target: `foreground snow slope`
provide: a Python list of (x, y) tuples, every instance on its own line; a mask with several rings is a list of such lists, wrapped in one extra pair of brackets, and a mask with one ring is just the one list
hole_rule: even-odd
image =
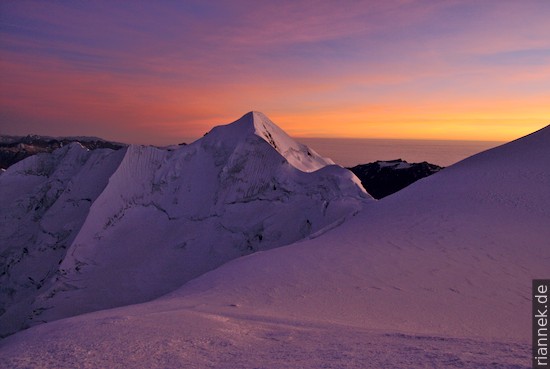
[(550, 168), (550, 127), (524, 138), (474, 156), (368, 207), (340, 227), (314, 240), (237, 260), (184, 286), (174, 298), (209, 311), (225, 310), (227, 305), (238, 304), (238, 311), (268, 316), (313, 317), (318, 320), (377, 329), (387, 329), (419, 333), (520, 339), (527, 341), (530, 337), (531, 279), (548, 277), (550, 270)]
[[(365, 201), (372, 200), (353, 174), (294, 141), (264, 115), (257, 112), (251, 112), (232, 124), (217, 127), (195, 143), (172, 150), (141, 146), (130, 146), (99, 196), (93, 202), (82, 225), (63, 258), (55, 259), (56, 278), (32, 295), (32, 314), (19, 309), (28, 325), (107, 308), (147, 301), (173, 291), (187, 281), (236, 257), (292, 243), (342, 220), (360, 209)], [(70, 213), (65, 212), (49, 221), (65, 222)], [(20, 275), (25, 279), (27, 270), (22, 269)]]
[(129, 361), (134, 367), (263, 367), (267, 368), (314, 367), (342, 368), (447, 367), (477, 368), (482, 367), (527, 368), (529, 364), (531, 278), (547, 277), (550, 269), (550, 167), (543, 164), (550, 161), (550, 127), (526, 137), (472, 157), (363, 209), (360, 213), (340, 226), (314, 239), (237, 259), (188, 283), (177, 291), (153, 302), (85, 315), (44, 325), (3, 340), (1, 350), (7, 364), (13, 367), (37, 366), (37, 360), (53, 367), (69, 367), (75, 363), (92, 366), (113, 367)]
[(367, 369), (454, 368), (469, 369), (492, 368), (529, 369), (531, 345), (504, 340), (494, 341), (479, 339), (406, 334), (388, 331), (375, 331), (342, 325), (313, 323), (304, 319), (297, 321), (252, 316), (240, 317), (224, 314), (209, 314), (176, 307), (162, 309), (156, 304), (151, 310), (135, 305), (57, 321), (32, 328), (0, 342), (0, 368), (50, 368), (63, 369), (86, 368), (165, 368), (276, 369), (317, 368), (338, 369), (348, 368)]

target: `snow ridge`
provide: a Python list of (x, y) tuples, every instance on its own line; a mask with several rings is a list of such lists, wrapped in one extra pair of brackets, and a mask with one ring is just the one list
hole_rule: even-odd
[[(550, 131), (549, 127), (527, 137), (471, 157), (377, 202), (366, 203), (358, 214), (316, 238), (236, 259), (187, 283), (172, 293), (148, 303), (95, 312), (38, 326), (4, 340), (1, 347), (3, 358), (10, 367), (23, 368), (48, 362), (51, 367), (72, 367), (83, 364), (93, 367), (125, 366), (128, 362), (135, 368), (187, 366), (194, 367), (254, 368), (262, 365), (272, 368), (287, 368), (290, 364), (306, 368), (328, 367), (423, 368), (427, 366), (473, 368), (498, 367), (507, 368), (526, 367), (531, 357), (530, 341), (531, 283), (533, 278), (544, 278), (550, 269), (550, 190), (550, 168), (543, 164), (550, 161)], [(239, 168), (249, 168), (236, 159), (231, 163), (206, 155), (238, 178)], [(283, 164), (281, 168), (305, 181), (305, 173)], [(269, 152), (276, 152), (262, 139), (258, 137), (259, 146), (272, 149), (264, 152), (269, 163)], [(241, 211), (227, 219), (239, 227)], [(337, 170), (332, 165), (310, 174)], [(246, 196), (238, 191), (230, 193), (246, 202)], [(195, 156), (204, 148), (197, 144)]]
[[(271, 368), (287, 368), (290, 364), (306, 368), (329, 367), (415, 368), (438, 367), (483, 368), (488, 367), (525, 368), (531, 357), (531, 284), (533, 278), (544, 278), (550, 269), (550, 166), (550, 126), (527, 137), (471, 157), (377, 202), (363, 203), (360, 212), (339, 226), (315, 238), (235, 259), (190, 281), (175, 291), (151, 302), (88, 314), (41, 325), (3, 340), (0, 348), (5, 364), (16, 369), (35, 366), (70, 367), (84, 364), (91, 367), (132, 366), (137, 368), (158, 367), (195, 367), (254, 368), (262, 365)], [(246, 180), (239, 173), (249, 167), (236, 157), (230, 162), (211, 154), (210, 147), (224, 144), (211, 142), (205, 146), (197, 145), (184, 155), (190, 163), (201, 152), (221, 169), (214, 174), (233, 173), (227, 178)], [(336, 167), (328, 166), (312, 173), (304, 173), (288, 164), (277, 167), (295, 179), (296, 189), (308, 182), (309, 174), (338, 171)], [(261, 211), (246, 219), (239, 210), (223, 220), (233, 222), (234, 227), (254, 223)], [(239, 206), (255, 202), (229, 185), (230, 196), (217, 199), (237, 198)], [(270, 153), (277, 152), (261, 138), (249, 139), (265, 149), (263, 161), (269, 163)], [(266, 211), (292, 200), (279, 193)], [(269, 194), (256, 186), (258, 198)]]
[(65, 257), (68, 249), (85, 220), (91, 205), (106, 186), (108, 179), (122, 159), (123, 149), (119, 152), (108, 149), (101, 149), (90, 151), (78, 143), (73, 143), (48, 154), (39, 154), (28, 158), (10, 167), (0, 178), (0, 204), (0, 273), (0, 283), (3, 287), (0, 291), (0, 335), (20, 329), (24, 325), (25, 317), (34, 315), (32, 304), (37, 293), (50, 285), (57, 272), (58, 265)]
[(304, 172), (311, 172), (328, 165), (334, 165), (334, 161), (322, 157), (313, 150), (304, 145), (297, 142), (289, 136), (266, 116), (260, 112), (253, 111), (248, 113), (230, 125), (215, 127), (210, 131), (204, 139), (207, 141), (219, 142), (221, 138), (226, 142), (228, 147), (233, 147), (247, 140), (251, 140), (255, 136), (259, 137), (271, 146), (294, 167)]
[[(108, 183), (94, 197), (85, 218), (80, 223), (65, 251), (55, 262), (56, 272), (48, 274), (48, 282), (29, 297), (33, 313), (18, 317), (19, 323), (23, 318), (25, 326), (92, 311), (151, 300), (177, 288), (187, 281), (239, 256), (288, 244), (308, 237), (357, 212), (365, 202), (372, 200), (352, 173), (321, 157), (312, 150), (295, 142), (263, 114), (252, 111), (232, 124), (216, 127), (201, 140), (173, 150), (134, 145), (122, 150), (116, 168), (109, 172)], [(19, 164), (26, 165), (34, 159), (30, 158)], [(22, 269), (21, 279), (27, 277)]]
[(542, 163), (550, 162), (550, 126), (521, 139), (473, 156), (364, 208), (359, 214), (335, 229), (309, 241), (235, 260), (208, 274), (193, 280), (159, 304), (184, 303), (193, 306), (213, 306), (212, 311), (231, 314), (224, 306), (239, 305), (239, 314), (257, 316), (322, 321), (384, 331), (460, 337), (482, 337), (486, 339), (511, 339), (528, 343), (531, 331), (529, 323), (531, 280), (543, 277), (550, 269), (550, 226), (550, 167)]

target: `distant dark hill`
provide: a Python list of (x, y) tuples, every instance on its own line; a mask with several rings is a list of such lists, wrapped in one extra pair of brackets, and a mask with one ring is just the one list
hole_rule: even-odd
[(31, 135), (25, 136), (0, 136), (0, 169), (6, 169), (10, 166), (30, 156), (40, 153), (50, 153), (59, 148), (67, 145), (73, 142), (78, 142), (83, 146), (91, 150), (102, 148), (119, 149), (127, 145), (108, 141), (95, 137), (63, 137), (57, 138), (45, 136)]
[(349, 169), (360, 179), (363, 186), (372, 197), (380, 199), (396, 192), (413, 183), (418, 180), (431, 175), (444, 168), (427, 162), (417, 163), (409, 163), (400, 159), (388, 161), (377, 161), (373, 163), (358, 165)]

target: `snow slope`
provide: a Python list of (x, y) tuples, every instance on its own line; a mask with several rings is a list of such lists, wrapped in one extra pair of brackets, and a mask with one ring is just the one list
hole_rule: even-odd
[(42, 325), (19, 333), (0, 342), (0, 367), (13, 369), (24, 368), (164, 368), (277, 369), (314, 368), (341, 369), (348, 368), (367, 369), (454, 368), (471, 369), (490, 368), (529, 369), (531, 345), (503, 340), (493, 341), (479, 339), (405, 334), (397, 332), (367, 330), (356, 327), (332, 324), (313, 323), (308, 320), (287, 320), (253, 316), (243, 317), (225, 314), (209, 314), (179, 307), (175, 304), (171, 307), (155, 304), (150, 310), (138, 305), (93, 313)]
[(544, 164), (550, 160), (550, 131), (548, 127), (524, 138), (474, 156), (369, 206), (340, 226), (316, 238), (237, 259), (191, 281), (175, 292), (149, 303), (89, 314), (40, 326), (3, 340), (0, 351), (10, 367), (34, 367), (42, 363), (52, 367), (70, 367), (75, 365), (113, 367), (129, 362), (134, 367), (286, 368), (329, 368), (462, 367), (528, 368), (530, 351), (531, 278), (547, 278), (550, 267), (550, 167)]
[(360, 209), (364, 202), (371, 200), (353, 174), (294, 141), (264, 115), (257, 112), (251, 112), (232, 124), (216, 127), (203, 138), (191, 144), (173, 150), (142, 146), (130, 146), (124, 152), (124, 157), (97, 198), (92, 203), (85, 220), (60, 263), (53, 281), (33, 295), (32, 314), (24, 314), (24, 325), (30, 325), (97, 310), (147, 301), (173, 291), (187, 281), (234, 258), (257, 251), (289, 244), (332, 226)]
[(550, 167), (544, 164), (550, 162), (550, 127), (526, 137), (474, 156), (368, 207), (341, 226), (317, 239), (237, 260), (184, 286), (174, 297), (195, 306), (214, 306), (205, 309), (224, 310), (224, 306), (235, 304), (246, 314), (291, 317), (314, 317), (318, 320), (367, 328), (442, 335), (517, 339), (527, 342), (530, 337), (531, 279), (548, 277), (550, 264)]
[(0, 176), (0, 286), (0, 334), (18, 330), (24, 324), (25, 316), (33, 315), (32, 303), (36, 294), (47, 287), (55, 276), (60, 262), (65, 258), (68, 249), (85, 220), (91, 205), (106, 186), (109, 178), (121, 161), (125, 150), (101, 149), (90, 151), (77, 143), (72, 143), (50, 154), (38, 154), (14, 165)]

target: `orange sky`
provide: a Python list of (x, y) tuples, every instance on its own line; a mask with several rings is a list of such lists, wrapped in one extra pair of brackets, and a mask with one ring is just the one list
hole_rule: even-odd
[(127, 3), (97, 2), (43, 2), (6, 0), (0, 3), (0, 134), (92, 135), (130, 143), (170, 144), (201, 136), (213, 126), (231, 122), (250, 110), (262, 111), (293, 136), (304, 137), (335, 137), (457, 139), (506, 141), (529, 133), (550, 124), (550, 1), (416, 1), (412, 0), (372, 1), (286, 1), (267, 3), (246, 1), (218, 2), (133, 2), (131, 8)]

